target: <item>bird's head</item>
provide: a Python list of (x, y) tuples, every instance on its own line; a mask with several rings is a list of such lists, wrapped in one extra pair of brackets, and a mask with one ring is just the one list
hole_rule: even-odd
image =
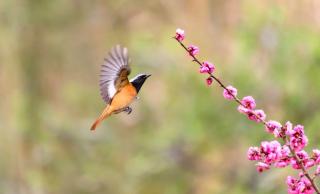
[(136, 88), (136, 89), (138, 93), (140, 89), (144, 83), (147, 78), (151, 76), (151, 74), (138, 74), (138, 75), (130, 80), (130, 81), (135, 88)]

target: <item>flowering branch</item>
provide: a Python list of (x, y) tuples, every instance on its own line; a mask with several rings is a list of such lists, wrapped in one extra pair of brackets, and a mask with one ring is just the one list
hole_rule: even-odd
[[(206, 73), (208, 73), (212, 79), (214, 79), (220, 86), (226, 90), (228, 90), (226, 86), (215, 76), (209, 71), (206, 71)], [(229, 93), (236, 102), (241, 105), (244, 106), (238, 97), (235, 95), (230, 91), (229, 92)], [(190, 54), (190, 55), (193, 59), (193, 61), (197, 63), (202, 67), (202, 63), (196, 58), (194, 54)], [(180, 41), (178, 41), (183, 48), (188, 52), (190, 52), (190, 49), (189, 49)], [(189, 48), (195, 49), (197, 49), (198, 48), (192, 47)], [(197, 52), (198, 51), (194, 50), (193, 52)]]
[[(207, 61), (202, 62), (195, 56), (199, 53), (199, 49), (197, 46), (191, 45), (187, 47), (183, 42), (185, 35), (184, 31), (180, 29), (177, 29), (174, 39), (187, 51), (192, 58), (200, 67), (199, 72), (210, 75), (206, 80), (207, 85), (211, 85), (214, 79), (224, 90), (222, 95), (228, 100), (233, 100), (239, 104), (238, 111), (243, 114), (247, 115), (248, 119), (255, 121), (264, 125), (267, 132), (272, 133), (275, 137), (284, 140), (284, 145), (281, 145), (277, 140), (261, 142), (260, 147), (250, 147), (248, 151), (248, 160), (258, 161), (257, 166), (257, 171), (262, 172), (269, 169), (273, 165), (278, 168), (282, 168), (291, 164), (293, 169), (301, 170), (300, 175), (298, 179), (290, 176), (287, 177), (288, 193), (291, 194), (310, 194), (315, 193), (320, 194), (320, 192), (314, 181), (315, 178), (320, 175), (320, 150), (316, 149), (313, 150), (313, 156), (309, 157), (306, 151), (303, 150), (308, 143), (308, 139), (304, 132), (304, 127), (301, 125), (297, 125), (293, 127), (289, 120), (283, 127), (279, 122), (271, 120), (266, 121), (266, 115), (262, 109), (256, 110), (256, 104), (254, 98), (251, 96), (246, 96), (240, 100), (237, 96), (237, 89), (230, 85), (228, 87), (214, 75), (215, 67), (213, 64)], [(318, 165), (314, 173), (313, 177), (309, 174), (308, 169), (317, 165)]]

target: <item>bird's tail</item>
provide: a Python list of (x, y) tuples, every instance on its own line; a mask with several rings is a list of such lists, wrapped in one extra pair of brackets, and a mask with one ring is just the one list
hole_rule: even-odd
[(96, 121), (95, 121), (91, 127), (90, 131), (91, 129), (91, 131), (95, 130), (97, 126), (101, 123), (101, 121), (105, 119), (111, 115), (112, 111), (110, 111), (110, 106), (108, 105), (103, 111)]

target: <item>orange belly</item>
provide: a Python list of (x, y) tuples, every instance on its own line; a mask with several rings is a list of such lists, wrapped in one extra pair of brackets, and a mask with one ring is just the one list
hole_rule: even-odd
[(95, 130), (95, 129), (100, 122), (115, 112), (115, 111), (120, 110), (128, 106), (133, 101), (137, 94), (136, 90), (132, 84), (130, 83), (125, 86), (118, 92), (115, 95), (112, 100), (111, 104), (106, 107), (100, 116), (94, 123), (91, 128), (91, 130)]
[(132, 84), (130, 83), (124, 87), (114, 96), (110, 105), (110, 109), (113, 111), (115, 111), (126, 107), (130, 104), (131, 104), (134, 99), (135, 98), (137, 94), (136, 90)]

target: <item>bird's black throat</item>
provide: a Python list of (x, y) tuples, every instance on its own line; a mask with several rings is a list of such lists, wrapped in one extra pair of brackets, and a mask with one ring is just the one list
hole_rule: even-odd
[(145, 76), (140, 76), (136, 79), (131, 82), (132, 84), (135, 88), (137, 92), (137, 94), (140, 90), (145, 81), (150, 75), (143, 75)]

